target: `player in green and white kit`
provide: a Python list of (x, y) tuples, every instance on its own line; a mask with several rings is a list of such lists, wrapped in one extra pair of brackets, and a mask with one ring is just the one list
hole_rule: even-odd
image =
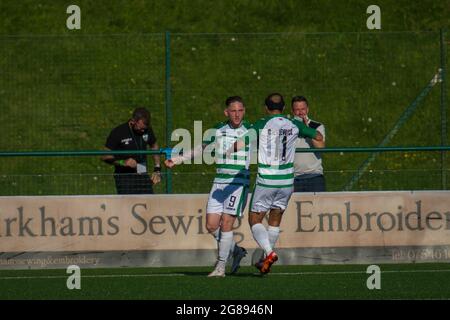
[(250, 124), (244, 121), (245, 109), (242, 99), (236, 95), (226, 100), (225, 114), (229, 120), (215, 126), (215, 132), (209, 141), (203, 141), (202, 145), (187, 154), (164, 161), (166, 166), (170, 168), (198, 155), (209, 145), (214, 144), (216, 168), (216, 175), (210, 192), (207, 206), (206, 225), (207, 230), (214, 236), (218, 243), (219, 252), (215, 269), (207, 276), (214, 277), (225, 277), (225, 265), (231, 252), (234, 257), (230, 273), (235, 273), (239, 267), (239, 263), (246, 254), (246, 250), (236, 245), (233, 238), (233, 225), (237, 217), (242, 217), (247, 201), (250, 174), (249, 170), (250, 158), (250, 147), (248, 142), (241, 150), (231, 154), (227, 153), (237, 140), (247, 136)]
[[(295, 142), (298, 137), (308, 137), (321, 142), (323, 138), (320, 132), (306, 126), (301, 121), (289, 119), (282, 114), (285, 105), (283, 98), (280, 94), (275, 93), (268, 96), (265, 101), (266, 109), (269, 115), (257, 121), (253, 127), (256, 132), (258, 144), (258, 173), (250, 204), (249, 222), (253, 236), (260, 247), (264, 250), (266, 257), (256, 264), (261, 273), (268, 273), (272, 264), (279, 259), (273, 249), (279, 235), (279, 228), (283, 214), (293, 193)], [(262, 223), (263, 218), (269, 211), (268, 230)]]

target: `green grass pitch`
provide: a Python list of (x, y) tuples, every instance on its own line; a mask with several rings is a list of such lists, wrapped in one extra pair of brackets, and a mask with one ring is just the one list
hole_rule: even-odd
[(379, 265), (381, 270), (381, 289), (368, 290), (366, 283), (369, 276), (366, 272), (368, 265), (273, 266), (270, 274), (261, 277), (255, 268), (244, 265), (235, 276), (228, 275), (224, 278), (206, 278), (211, 267), (134, 268), (88, 269), (81, 269), (81, 290), (68, 290), (66, 284), (69, 275), (63, 270), (0, 270), (0, 299), (124, 299), (169, 300), (268, 300), (325, 299), (450, 299), (450, 264), (425, 263), (423, 264), (391, 264)]

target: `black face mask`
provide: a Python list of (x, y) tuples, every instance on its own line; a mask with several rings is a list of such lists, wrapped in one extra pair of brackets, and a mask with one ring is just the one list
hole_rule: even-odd
[(144, 135), (146, 130), (148, 129), (148, 126), (147, 126), (144, 128), (140, 130), (135, 128), (137, 122), (131, 123), (130, 122), (130, 127), (134, 134), (140, 136)]

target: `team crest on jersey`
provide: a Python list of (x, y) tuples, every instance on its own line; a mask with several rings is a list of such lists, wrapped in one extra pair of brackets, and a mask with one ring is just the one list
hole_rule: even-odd
[(148, 140), (148, 134), (145, 134), (142, 136), (144, 141), (147, 142)]

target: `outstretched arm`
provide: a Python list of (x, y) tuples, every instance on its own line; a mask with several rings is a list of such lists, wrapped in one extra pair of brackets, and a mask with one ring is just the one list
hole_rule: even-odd
[(185, 161), (190, 160), (196, 157), (201, 154), (206, 147), (208, 145), (204, 144), (201, 144), (203, 145), (199, 145), (188, 151), (182, 155), (168, 159), (167, 158), (164, 162), (165, 166), (169, 168), (173, 168), (175, 165), (179, 165), (183, 163)]
[(240, 139), (236, 141), (235, 142), (226, 152), (226, 156), (227, 158), (230, 157), (231, 154), (236, 152), (240, 150), (245, 147), (245, 142), (242, 140)]

